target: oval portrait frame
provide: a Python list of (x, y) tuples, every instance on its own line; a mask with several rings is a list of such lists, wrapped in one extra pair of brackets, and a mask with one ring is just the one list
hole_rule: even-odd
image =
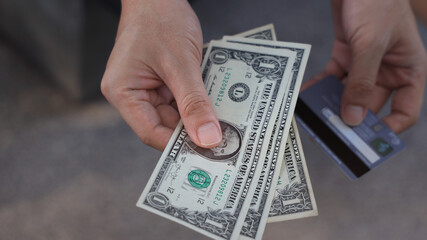
[[(187, 142), (190, 149), (199, 155), (211, 161), (224, 161), (230, 159), (234, 157), (239, 153), (242, 146), (242, 136), (240, 131), (232, 124), (222, 120), (219, 120), (223, 136), (223, 140), (219, 146), (215, 148), (209, 149), (200, 147), (196, 145), (188, 138)], [(216, 149), (226, 148), (230, 145), (232, 148), (230, 149), (226, 149), (230, 151), (221, 153), (219, 155), (215, 153), (221, 151)], [(234, 143), (232, 144), (227, 145), (227, 143)]]

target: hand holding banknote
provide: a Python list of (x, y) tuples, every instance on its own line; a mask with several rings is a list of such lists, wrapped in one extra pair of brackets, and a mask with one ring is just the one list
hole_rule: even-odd
[(110, 103), (116, 107), (124, 119), (140, 138), (145, 143), (160, 150), (164, 149), (181, 117), (187, 131), (193, 142), (197, 145), (204, 147), (215, 147), (221, 140), (221, 133), (219, 124), (205, 90), (201, 76), (200, 67), (201, 63), (202, 37), (199, 21), (187, 1), (163, 0), (151, 0), (147, 1), (123, 1), (121, 18), (114, 48), (112, 52), (102, 81), (101, 88), (103, 93)]
[(404, 0), (381, 0), (377, 1), (365, 0), (361, 1), (341, 0), (332, 0), (332, 7), (336, 40), (333, 48), (331, 61), (327, 64), (326, 69), (303, 87), (305, 88), (330, 75), (334, 75), (341, 79), (346, 79), (341, 108), (342, 119), (349, 125), (359, 125), (366, 115), (368, 108), (375, 112), (379, 111), (393, 93), (391, 113), (382, 120), (394, 131), (398, 133), (408, 128), (416, 122), (420, 113), (426, 76), (426, 69), (427, 63), (425, 50), (421, 41), (413, 14), (408, 1)]

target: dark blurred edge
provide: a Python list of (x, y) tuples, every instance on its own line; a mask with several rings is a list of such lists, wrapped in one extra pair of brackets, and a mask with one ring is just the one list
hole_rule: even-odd
[(16, 1), (0, 0), (0, 37), (8, 43), (31, 62), (37, 68), (44, 72), (56, 86), (64, 89), (70, 98), (81, 101), (94, 99), (101, 96), (99, 85), (110, 53), (113, 46), (120, 14), (120, 0), (81, 0), (75, 1), (57, 0), (53, 1), (35, 0), (20, 0)]

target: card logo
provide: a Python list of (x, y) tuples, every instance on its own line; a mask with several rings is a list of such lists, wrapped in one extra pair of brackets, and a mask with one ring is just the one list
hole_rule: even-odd
[(393, 149), (390, 144), (387, 143), (384, 139), (380, 138), (377, 138), (372, 141), (371, 142), (370, 144), (377, 153), (384, 157), (385, 156), (386, 156), (393, 151)]

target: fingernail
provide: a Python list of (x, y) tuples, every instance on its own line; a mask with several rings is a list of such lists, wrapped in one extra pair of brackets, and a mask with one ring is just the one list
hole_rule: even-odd
[(197, 133), (199, 140), (203, 146), (204, 145), (207, 146), (216, 144), (220, 142), (221, 140), (221, 133), (220, 133), (218, 128), (214, 123), (210, 122), (208, 123), (207, 123), (198, 128)]
[(363, 120), (363, 117), (364, 109), (362, 106), (352, 105), (347, 105), (344, 109), (344, 111), (343, 118), (346, 123), (353, 126), (359, 125)]

